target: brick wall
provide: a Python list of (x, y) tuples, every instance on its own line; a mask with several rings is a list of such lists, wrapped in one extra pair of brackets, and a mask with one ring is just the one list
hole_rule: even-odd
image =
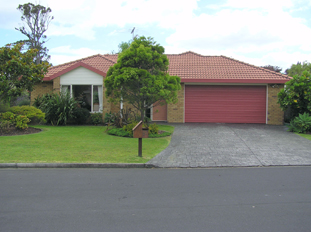
[(55, 77), (57, 78), (53, 79), (53, 92), (59, 93), (60, 91), (60, 77)]
[(179, 91), (178, 92), (178, 102), (175, 104), (168, 104), (167, 109), (167, 121), (170, 123), (184, 123), (184, 85), (182, 82), (181, 87), (183, 88)]
[(50, 93), (53, 91), (53, 83), (51, 82), (44, 82), (42, 83), (36, 84), (34, 87), (33, 91), (31, 93), (31, 103), (32, 105), (34, 101), (38, 96), (42, 96), (43, 94)]
[(278, 99), (277, 94), (278, 94), (280, 90), (284, 88), (284, 85), (274, 85), (274, 87), (272, 87), (269, 83), (268, 86), (268, 116), (267, 124), (274, 125), (283, 125), (284, 119), (284, 113), (281, 109), (279, 104), (277, 102)]

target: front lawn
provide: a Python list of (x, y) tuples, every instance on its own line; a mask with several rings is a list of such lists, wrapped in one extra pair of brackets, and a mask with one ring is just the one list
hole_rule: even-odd
[[(143, 139), (143, 157), (138, 157), (138, 139), (112, 136), (105, 133), (106, 127), (100, 126), (36, 126), (36, 128), (40, 128), (44, 131), (35, 134), (15, 136), (0, 136), (0, 163), (145, 163), (167, 147), (170, 142), (171, 137), (149, 139)], [(175, 131), (173, 126), (159, 125), (159, 129), (170, 132)]]

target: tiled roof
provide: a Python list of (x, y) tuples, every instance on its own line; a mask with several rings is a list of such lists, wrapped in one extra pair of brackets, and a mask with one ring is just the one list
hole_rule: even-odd
[[(190, 51), (181, 54), (171, 55), (167, 55), (169, 62), (169, 74), (179, 76), (183, 82), (210, 82), (221, 83), (219, 82), (228, 83), (284, 83), (290, 80), (290, 77), (273, 71), (252, 65), (230, 58), (223, 56), (204, 56)], [(93, 56), (56, 66), (50, 68), (48, 73), (43, 80), (50, 80), (62, 74), (66, 73), (66, 70), (70, 71), (70, 67), (74, 65), (81, 65), (82, 63), (92, 67), (95, 71), (107, 73), (110, 66), (117, 62), (117, 54), (109, 55), (111, 54), (102, 55), (98, 54)]]
[(78, 64), (79, 63), (83, 63), (87, 65), (92, 67), (94, 69), (99, 71), (97, 72), (102, 72), (107, 73), (108, 70), (115, 62), (117, 55), (109, 55), (110, 59), (106, 56), (108, 55), (102, 55), (98, 54), (92, 56), (81, 59), (67, 63), (51, 67), (48, 72), (45, 76), (43, 80), (47, 81), (51, 80), (60, 75), (64, 74), (64, 70), (66, 72), (67, 69), (71, 70), (70, 67), (71, 67)]
[(232, 82), (239, 81), (240, 83), (245, 82), (249, 83), (251, 82), (266, 83), (279, 81), (275, 83), (282, 83), (290, 80), (290, 77), (273, 71), (252, 65), (230, 58), (223, 56), (205, 56), (191, 52), (189, 51), (181, 54), (173, 55), (166, 55), (169, 59), (169, 71), (170, 75), (176, 75), (180, 77), (183, 82), (192, 82), (196, 79), (196, 82), (206, 82), (207, 79), (209, 83), (210, 82)]

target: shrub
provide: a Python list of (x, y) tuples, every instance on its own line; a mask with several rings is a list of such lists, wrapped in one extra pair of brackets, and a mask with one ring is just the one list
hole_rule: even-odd
[(2, 113), (0, 119), (1, 117), (1, 129), (8, 130), (11, 126), (15, 126), (18, 130), (19, 129), (23, 130), (28, 128), (27, 122), (28, 124), (30, 121), (31, 120), (24, 115), (16, 115), (11, 112), (4, 112), (6, 113)]
[(15, 125), (10, 121), (8, 120), (0, 120), (0, 131), (6, 133), (8, 133), (11, 127)]
[(169, 132), (164, 132), (160, 134), (149, 134), (149, 138), (156, 138), (169, 136), (172, 134)]
[(18, 106), (30, 106), (30, 100), (28, 99), (24, 99), (20, 101), (19, 100)]
[(295, 118), (290, 122), (289, 129), (291, 131), (301, 133), (311, 132), (311, 118), (309, 114), (307, 113), (303, 113), (305, 114), (299, 114), (299, 116)]
[(137, 125), (137, 121), (136, 123), (135, 121), (131, 123), (124, 126), (123, 125), (123, 130), (127, 132), (131, 135), (132, 138), (133, 134), (133, 128)]
[[(131, 137), (132, 139), (133, 135), (134, 134), (131, 134), (127, 131), (126, 131), (122, 128), (116, 128), (108, 130), (107, 134), (123, 137)], [(157, 138), (169, 136), (172, 134), (169, 132), (164, 132), (160, 134), (149, 134), (149, 138)]]
[(83, 108), (78, 107), (73, 110), (73, 119), (74, 123), (82, 125), (80, 124), (87, 124), (87, 122), (90, 116), (90, 114), (89, 110), (88, 110), (84, 108)]
[(41, 105), (43, 108), (43, 104), (50, 100), (52, 98), (53, 94), (51, 93), (47, 93), (41, 96), (37, 96), (39, 97), (35, 98), (33, 105), (35, 107), (39, 109), (41, 109)]
[(105, 113), (104, 119), (104, 123), (114, 123), (114, 114), (110, 112), (109, 113)]
[(111, 111), (108, 115), (108, 113), (105, 114), (104, 121), (105, 123), (109, 123), (118, 128), (122, 128), (123, 126), (132, 123), (134, 120), (135, 122), (135, 116), (134, 111), (131, 110), (131, 108), (124, 108), (126, 109), (121, 109), (120, 111), (116, 113), (111, 113)]
[(102, 113), (95, 113), (91, 114), (91, 123), (94, 125), (98, 125), (103, 123), (103, 120)]
[(4, 102), (0, 101), (0, 113), (7, 112), (10, 107), (9, 103)]
[(109, 130), (107, 133), (111, 135), (114, 135), (122, 137), (132, 137), (134, 136), (128, 133), (128, 132), (123, 130), (123, 128), (116, 128)]
[(17, 129), (23, 130), (28, 128), (27, 122), (28, 123), (31, 121), (26, 117), (28, 116), (22, 115), (18, 115), (16, 118), (16, 125), (15, 125)]
[(35, 124), (39, 123), (44, 123), (46, 122), (45, 117), (45, 113), (44, 113), (39, 109), (36, 108), (32, 106), (14, 106), (9, 109), (9, 111), (17, 115), (24, 115), (28, 118), (29, 118), (32, 123)]
[(16, 116), (14, 113), (10, 112), (4, 112), (6, 113), (2, 113), (1, 116), (1, 120), (4, 120), (9, 121), (14, 124), (15, 124), (15, 120)]
[(290, 120), (296, 117), (300, 114), (307, 113), (311, 113), (311, 73), (307, 71), (304, 71), (301, 76), (295, 75), (290, 81), (286, 82), (284, 89), (281, 89), (278, 95), (278, 102), (284, 112), (289, 108), (291, 109), (291, 116)]
[(34, 105), (40, 109), (45, 113), (45, 117), (48, 123), (50, 123), (53, 125), (66, 125), (69, 120), (74, 118), (73, 117), (73, 112), (77, 105), (76, 101), (72, 98), (71, 97), (69, 93), (62, 93), (58, 94), (55, 93), (51, 94), (46, 94), (41, 97), (36, 98)]
[(149, 130), (149, 134), (158, 134), (158, 126), (155, 122), (154, 124), (150, 124), (148, 128)]

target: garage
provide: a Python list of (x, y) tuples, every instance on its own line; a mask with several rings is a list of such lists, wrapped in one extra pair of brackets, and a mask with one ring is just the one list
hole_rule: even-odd
[(197, 122), (220, 123), (266, 123), (266, 85), (189, 85), (185, 85), (185, 122)]

